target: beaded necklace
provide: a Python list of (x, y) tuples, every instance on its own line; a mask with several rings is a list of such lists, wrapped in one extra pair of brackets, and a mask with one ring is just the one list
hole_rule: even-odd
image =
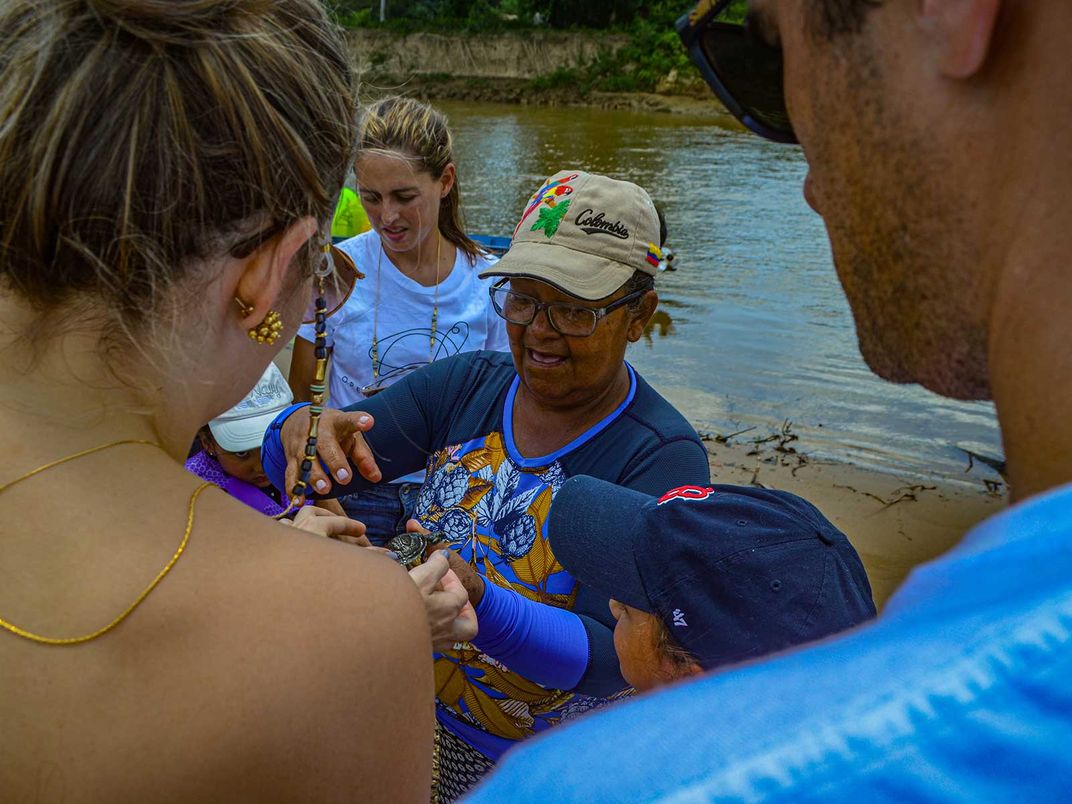
[[(380, 365), (378, 349), (378, 315), (380, 303), (380, 289), (381, 263), (385, 250), (381, 240), (377, 259), (376, 282), (372, 343), (370, 352), (372, 364), (373, 381), (369, 388), (373, 389), (368, 396), (379, 391), (379, 375)], [(434, 361), (436, 341), (438, 312), (438, 298), (440, 279), (440, 266), (442, 239), (441, 233), (437, 230), (436, 275), (434, 290), (434, 298), (430, 329), (429, 363)], [(420, 264), (420, 257), (418, 252), (418, 268)]]
[[(15, 635), (36, 643), (57, 646), (65, 646), (85, 643), (104, 635), (115, 628), (132, 613), (148, 596), (171, 570), (183, 554), (187, 546), (194, 522), (194, 510), (196, 502), (201, 493), (213, 484), (206, 482), (198, 486), (191, 495), (188, 502), (187, 523), (181, 542), (171, 558), (142, 592), (116, 617), (106, 625), (88, 634), (74, 637), (51, 637), (38, 634), (22, 628), (0, 617), (0, 626)], [(1, 486), (0, 494), (21, 482), (60, 465), (88, 455), (121, 445), (134, 444), (148, 445), (163, 449), (157, 442), (132, 439), (126, 439), (113, 442), (88, 449), (69, 455), (41, 466)]]

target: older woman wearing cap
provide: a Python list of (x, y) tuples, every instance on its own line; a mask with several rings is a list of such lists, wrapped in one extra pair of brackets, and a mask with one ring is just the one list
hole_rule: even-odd
[[(652, 283), (658, 264), (659, 221), (647, 192), (633, 184), (569, 169), (550, 177), (530, 199), (518, 224), (510, 251), (483, 275), (503, 278), (491, 290), (496, 310), (507, 322), (511, 354), (476, 352), (436, 362), (361, 404), (360, 413), (324, 413), (319, 447), (321, 458), (342, 486), (329, 492), (328, 476), (314, 472), (313, 483), (322, 493), (343, 494), (426, 467), (429, 472), (416, 508), (416, 519), (450, 545), (480, 618), (480, 636), (436, 657), (441, 799), (459, 795), (517, 741), (585, 711), (628, 688), (615, 657), (607, 596), (582, 585), (557, 562), (545, 528), (552, 500), (569, 477), (585, 473), (651, 495), (677, 485), (709, 482), (708, 456), (693, 428), (623, 360), (628, 343), (638, 341), (658, 302)], [(266, 440), (265, 469), (274, 482), (292, 481), (305, 444), (306, 414), (287, 410), (273, 425)]]

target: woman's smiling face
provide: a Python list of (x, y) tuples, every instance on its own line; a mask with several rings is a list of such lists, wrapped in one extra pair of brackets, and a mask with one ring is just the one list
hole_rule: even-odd
[[(614, 382), (622, 368), (627, 345), (642, 336), (644, 323), (652, 311), (633, 312), (629, 304), (612, 311), (598, 322), (593, 334), (587, 337), (563, 336), (550, 325), (545, 310), (539, 312), (529, 325), (507, 324), (511, 351), (516, 369), (526, 390), (543, 404), (553, 407), (570, 407), (585, 404), (605, 393)], [(563, 303), (578, 307), (601, 308), (626, 294), (621, 288), (605, 299), (591, 302), (567, 294), (544, 282), (532, 279), (514, 278), (510, 283), (511, 290), (545, 303)]]
[(435, 179), (430, 173), (416, 167), (413, 158), (403, 153), (366, 152), (358, 158), (355, 168), (361, 200), (373, 229), (379, 234), (385, 247), (395, 252), (406, 252), (414, 249), (438, 229), (440, 204), (454, 184), (454, 165), (448, 165), (440, 177)]

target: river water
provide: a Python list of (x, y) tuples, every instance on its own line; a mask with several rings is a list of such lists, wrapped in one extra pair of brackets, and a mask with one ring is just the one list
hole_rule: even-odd
[(451, 120), (468, 229), (475, 232), (509, 235), (526, 200), (542, 179), (562, 168), (580, 168), (639, 183), (663, 206), (679, 270), (659, 275), (660, 309), (649, 337), (632, 347), (626, 358), (702, 431), (727, 434), (754, 426), (741, 440), (769, 434), (788, 420), (809, 455), (840, 460), (900, 475), (966, 480), (964, 449), (1000, 457), (1000, 440), (992, 404), (952, 402), (916, 386), (894, 386), (871, 375), (858, 352), (852, 319), (834, 271), (823, 224), (804, 202), (800, 189), (807, 168), (800, 149), (772, 144), (706, 119), (579, 108), (543, 108), (450, 102), (440, 104)]

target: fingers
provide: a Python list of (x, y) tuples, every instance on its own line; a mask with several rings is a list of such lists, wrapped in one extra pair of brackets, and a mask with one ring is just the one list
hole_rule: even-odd
[(374, 457), (362, 434), (374, 425), (372, 416), (362, 412), (345, 413), (331, 410), (326, 430), (322, 419), (318, 449), (320, 460), (330, 469), (330, 478), (314, 466), (317, 475), (312, 484), (317, 493), (324, 493), (330, 489), (331, 478), (344, 485), (353, 479), (351, 461), (363, 477), (371, 482), (379, 482), (382, 476)]
[[(372, 482), (378, 482), (382, 477), (371, 451), (361, 434), (375, 425), (371, 415), (361, 412), (349, 413), (325, 408), (320, 418), (317, 446), (319, 460), (312, 462), (309, 478), (309, 486), (316, 494), (325, 495), (330, 492), (334, 480), (345, 485), (353, 479), (348, 457), (352, 457), (361, 475)], [(303, 407), (290, 416), (283, 425), (281, 437), (287, 457), (286, 483), (288, 494), (300, 477), (300, 465), (305, 458), (305, 450), (308, 437), (310, 413)], [(323, 465), (327, 465), (330, 475), (324, 471)]]
[(319, 535), (362, 546), (371, 546), (365, 534), (366, 527), (363, 522), (343, 516), (338, 516), (327, 510), (312, 505), (301, 508), (294, 520), (294, 525), (299, 528)]
[[(455, 594), (460, 590), (465, 596), (467, 601), (468, 596), (464, 590), (464, 586), (458, 576), (452, 569), (448, 569), (443, 575), (440, 584), (440, 589), (444, 592)], [(459, 606), (463, 605), (459, 602)]]
[(304, 455), (305, 441), (309, 428), (309, 411), (307, 407), (298, 409), (285, 420), (280, 431), (280, 439), (287, 458), (287, 465), (285, 475), (285, 493), (289, 495), (297, 482), (299, 474), (299, 467)]
[(361, 433), (366, 432), (374, 426), (374, 420), (370, 415), (358, 412), (353, 414), (356, 418), (352, 423), (354, 429), (353, 436), (353, 442), (348, 451), (349, 459), (362, 477), (371, 482), (379, 482), (382, 478), (382, 474), (371, 450)]
[(426, 534), (431, 532), (423, 527), (417, 519), (409, 519), (406, 523), (406, 532), (415, 533)]
[(322, 499), (317, 501), (317, 507), (323, 508), (338, 516), (347, 516), (346, 512), (341, 505), (336, 499)]
[(461, 612), (454, 622), (453, 634), (454, 642), (469, 642), (477, 636), (478, 632), (478, 619), (474, 608), (471, 603), (466, 602)]
[[(438, 628), (433, 627), (433, 649), (442, 651), (451, 649), (456, 643), (469, 641), (476, 637), (478, 630), (477, 616), (474, 608), (467, 597), (463, 587), (453, 572), (448, 571), (441, 582), (441, 590), (435, 594), (441, 597), (449, 597), (444, 603), (449, 607)], [(459, 609), (452, 606), (460, 600), (464, 600)]]
[(437, 553), (421, 564), (411, 570), (409, 574), (420, 590), (422, 595), (427, 597), (435, 590), (440, 581), (449, 570), (449, 564), (447, 558), (441, 553)]

